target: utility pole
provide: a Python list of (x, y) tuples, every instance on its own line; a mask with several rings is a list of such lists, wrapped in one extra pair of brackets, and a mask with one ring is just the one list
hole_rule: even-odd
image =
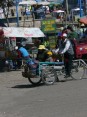
[(79, 0), (78, 1), (78, 7), (79, 5)]
[(85, 15), (87, 15), (87, 0), (85, 0)]
[(67, 24), (67, 19), (69, 15), (68, 6), (68, 0), (66, 0), (66, 4), (65, 2), (66, 6), (66, 26)]
[(69, 15), (68, 4), (68, 0), (66, 0), (66, 7), (67, 17)]
[(79, 0), (80, 10), (80, 17), (82, 17), (82, 4), (81, 0)]
[(16, 10), (17, 22), (17, 27), (19, 27), (19, 19), (18, 10), (19, 4), (19, 0), (16, 0)]

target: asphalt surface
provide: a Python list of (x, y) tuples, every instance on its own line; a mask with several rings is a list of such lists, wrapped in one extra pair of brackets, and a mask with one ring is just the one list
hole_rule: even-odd
[(12, 71), (10, 72), (6, 72), (0, 73), (0, 117), (87, 117), (87, 79), (77, 80), (68, 80), (65, 82), (57, 82), (53, 85), (48, 86), (41, 84), (40, 85), (35, 87), (30, 84), (28, 80), (28, 79), (22, 77), (21, 72), (22, 71)]

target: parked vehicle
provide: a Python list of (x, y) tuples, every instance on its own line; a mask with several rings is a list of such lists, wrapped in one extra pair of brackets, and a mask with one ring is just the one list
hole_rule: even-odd
[(58, 19), (60, 20), (58, 21), (64, 20), (65, 16), (65, 11), (61, 10), (56, 10), (52, 12), (52, 16)]
[[(80, 18), (80, 14), (83, 16), (84, 16), (84, 12), (82, 8), (80, 11), (80, 8), (73, 8), (75, 9), (71, 9), (70, 14), (71, 20), (76, 21), (77, 21), (78, 18)], [(81, 12), (82, 13), (80, 13), (80, 12)]]
[(72, 40), (71, 41), (71, 42), (73, 45), (74, 50), (75, 54), (75, 59), (87, 59), (87, 39), (82, 39), (78, 40), (74, 39)]

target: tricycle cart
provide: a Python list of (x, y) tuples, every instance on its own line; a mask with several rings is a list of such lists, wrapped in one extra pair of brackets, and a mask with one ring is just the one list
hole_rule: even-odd
[[(30, 82), (31, 83), (34, 85), (37, 85), (41, 83), (42, 82), (46, 84), (46, 85), (50, 85), (54, 84), (55, 81), (60, 81), (60, 79), (64, 78), (65, 73), (64, 64), (63, 62), (39, 62), (39, 66), (37, 70), (38, 70), (38, 74), (37, 75), (37, 71), (33, 71), (29, 68), (28, 64), (25, 63), (23, 66), (22, 76), (28, 78), (28, 79)], [(72, 67), (70, 79), (74, 79), (75, 80), (80, 79), (78, 80), (82, 79), (85, 74), (85, 73), (87, 69), (87, 64), (81, 59), (77, 59), (79, 60), (73, 60), (73, 65)]]

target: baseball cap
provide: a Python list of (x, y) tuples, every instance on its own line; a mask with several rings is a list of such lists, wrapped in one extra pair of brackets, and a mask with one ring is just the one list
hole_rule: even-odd
[(63, 32), (62, 37), (67, 37), (67, 35), (68, 34), (64, 33)]
[(18, 50), (18, 46), (15, 46), (15, 50)]

